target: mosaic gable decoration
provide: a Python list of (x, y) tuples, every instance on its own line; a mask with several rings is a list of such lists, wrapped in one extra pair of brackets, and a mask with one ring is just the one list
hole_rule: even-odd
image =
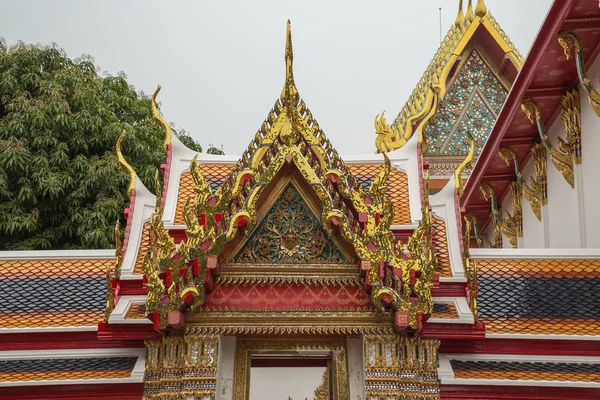
[(233, 262), (266, 264), (273, 263), (291, 264), (318, 263), (333, 264), (349, 262), (328, 236), (297, 191), (293, 186), (288, 186), (261, 223), (235, 258)]
[(477, 49), (473, 49), (448, 91), (440, 103), (436, 117), (424, 128), (424, 139), (426, 144), (425, 159), (430, 162), (430, 174), (435, 175), (447, 175), (452, 173), (469, 151), (470, 142), (466, 134), (467, 130), (474, 136), (476, 148), (474, 152), (478, 155), (486, 142), (494, 122), (506, 98), (508, 91), (494, 73)]

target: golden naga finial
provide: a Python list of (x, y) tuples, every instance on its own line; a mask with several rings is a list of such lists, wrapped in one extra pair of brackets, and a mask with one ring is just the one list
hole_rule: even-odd
[(124, 170), (128, 172), (130, 176), (130, 180), (127, 193), (130, 197), (135, 189), (136, 183), (136, 174), (131, 165), (127, 162), (122, 153), (121, 148), (121, 144), (127, 132), (124, 129), (122, 133), (118, 139), (116, 143), (116, 149), (117, 159), (120, 167)]
[(464, 189), (462, 178), (462, 173), (465, 168), (472, 168), (472, 162), (474, 157), (475, 149), (475, 143), (474, 138), (471, 133), (467, 129), (466, 133), (468, 138), (470, 142), (470, 148), (469, 152), (466, 157), (463, 161), (457, 168), (454, 174), (455, 187), (458, 192), (458, 198), (461, 199)]
[(160, 181), (159, 170), (157, 169), (155, 173), (155, 195), (156, 199), (155, 206), (155, 213), (161, 214), (162, 217), (162, 187), (160, 183)]
[(474, 21), (475, 17), (475, 14), (473, 13), (472, 0), (469, 0), (467, 8), (467, 11), (465, 15), (465, 19), (470, 22)]
[(464, 23), (463, 3), (463, 0), (459, 0), (459, 6), (457, 16), (455, 22), (455, 26), (458, 27)]
[(120, 228), (120, 222), (118, 219), (115, 226), (115, 278), (120, 279), (123, 260), (123, 248), (121, 239)]
[(293, 72), (293, 50), (292, 45), (291, 24), (290, 20), (287, 21), (286, 42), (285, 54), (286, 72), (285, 83), (280, 98), (283, 105), (296, 107), (298, 105), (300, 98), (299, 94), (294, 81)]
[(151, 99), (152, 111), (152, 115), (155, 121), (162, 125), (165, 131), (165, 138), (163, 144), (163, 148), (166, 153), (168, 150), (168, 146), (171, 144), (172, 130), (170, 126), (164, 119), (159, 112), (158, 107), (156, 101), (156, 97), (158, 93), (162, 90), (160, 85), (158, 85), (157, 88), (153, 94)]
[(478, 0), (477, 4), (475, 8), (475, 13), (478, 17), (483, 18), (487, 13), (487, 8), (485, 4), (484, 0)]

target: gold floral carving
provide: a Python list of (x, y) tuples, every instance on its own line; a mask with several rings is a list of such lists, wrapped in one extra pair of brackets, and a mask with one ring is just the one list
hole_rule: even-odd
[(311, 340), (272, 340), (268, 341), (258, 340), (238, 340), (236, 354), (234, 378), (234, 400), (248, 400), (250, 385), (250, 360), (253, 355), (260, 354), (275, 356), (298, 356), (323, 355), (330, 356), (333, 364), (332, 373), (332, 397), (337, 400), (350, 400), (349, 393), (349, 380), (347, 362), (346, 347), (344, 341), (336, 339), (331, 340)]
[(573, 31), (561, 31), (558, 35), (558, 41), (564, 51), (565, 56), (568, 61), (571, 57), (571, 50), (575, 49), (576, 61), (576, 66), (579, 80), (585, 92), (587, 93), (590, 105), (597, 115), (600, 116), (600, 93), (597, 92), (592, 85), (590, 79), (585, 76), (585, 65), (583, 55), (583, 50), (581, 41), (577, 34)]
[(512, 207), (512, 215), (507, 211), (504, 216), (502, 228), (503, 232), (507, 237), (514, 249), (518, 247), (518, 238), (523, 236), (523, 232), (522, 201), (524, 181), (523, 181), (519, 158), (515, 150), (509, 147), (500, 148), (499, 155), (509, 167), (512, 159), (515, 167), (515, 174), (517, 179), (509, 184), (510, 196)]
[(546, 163), (546, 147), (540, 143), (537, 143), (529, 150), (533, 157), (532, 164), (534, 168), (535, 176), (530, 177), (530, 184), (523, 182), (524, 197), (529, 202), (533, 212), (537, 219), (540, 221), (542, 220), (542, 206), (547, 204), (547, 186)]
[(522, 236), (522, 187), (515, 180), (509, 184), (509, 197), (511, 200), (513, 212), (512, 214), (506, 211), (502, 222), (502, 232), (508, 239), (513, 248), (518, 248), (518, 238)]
[(314, 394), (314, 400), (330, 400), (329, 379), (329, 371), (327, 370), (323, 372), (322, 379), (322, 383), (315, 389)]
[(572, 89), (562, 97), (561, 102), (563, 109), (561, 114), (561, 118), (564, 124), (568, 144), (570, 148), (570, 152), (574, 155), (575, 164), (581, 164), (582, 160), (581, 155), (581, 113), (579, 93), (577, 89)]
[(233, 261), (238, 262), (256, 264), (271, 263), (294, 264), (316, 263), (325, 264), (337, 264), (347, 262), (343, 255), (328, 238), (317, 220), (306, 206), (294, 187), (290, 185), (286, 188), (269, 213)]
[(199, 398), (207, 398), (214, 399), (216, 391), (216, 382), (219, 338), (215, 335), (186, 334), (185, 336), (167, 336), (159, 340), (150, 340), (145, 342), (147, 350), (143, 400)]
[(550, 143), (542, 117), (539, 105), (532, 99), (525, 99), (522, 104), (522, 110), (527, 116), (531, 123), (536, 125), (542, 142), (551, 153), (551, 159), (556, 168), (562, 174), (564, 178), (571, 187), (574, 187), (574, 174), (573, 157), (571, 153), (571, 148), (568, 143), (564, 141), (561, 137), (558, 137), (558, 149)]
[(439, 340), (425, 340), (417, 338), (411, 338), (394, 335), (365, 335), (364, 340), (366, 398), (383, 398), (387, 400), (416, 399), (429, 400), (440, 399), (440, 386), (437, 374)]
[(502, 248), (502, 216), (501, 212), (498, 207), (496, 195), (494, 190), (490, 184), (486, 182), (480, 182), (480, 189), (482, 193), (484, 198), (491, 203), (491, 212), (489, 215), (494, 236), (494, 241), (489, 247), (496, 248)]

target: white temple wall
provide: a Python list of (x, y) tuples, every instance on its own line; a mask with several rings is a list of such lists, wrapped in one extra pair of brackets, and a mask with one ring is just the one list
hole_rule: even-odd
[[(577, 191), (568, 184), (561, 173), (554, 165), (551, 159), (550, 151), (547, 151), (547, 158), (548, 205), (547, 205), (549, 244), (549, 248), (580, 248), (581, 244), (579, 228), (579, 217)], [(548, 130), (548, 136), (551, 143), (557, 148), (558, 144), (557, 136), (566, 139), (564, 125), (559, 116)]]
[[(576, 173), (581, 172), (583, 199), (583, 204), (582, 204), (584, 219), (586, 247), (591, 248), (600, 248), (600, 207), (598, 207), (600, 196), (600, 186), (598, 182), (600, 171), (600, 117), (597, 116), (589, 104), (587, 93), (580, 88), (582, 137), (582, 164), (576, 167)], [(587, 76), (591, 81), (597, 90), (600, 90), (599, 80), (600, 72), (600, 57), (598, 57), (588, 71)]]
[[(545, 242), (544, 224), (538, 220), (533, 212), (529, 203), (524, 197), (522, 202), (523, 224), (523, 239), (522, 237), (523, 248), (542, 248), (546, 247)], [(530, 177), (535, 175), (534, 169), (530, 161), (522, 170), (523, 174), (523, 178), (526, 183), (529, 184)]]

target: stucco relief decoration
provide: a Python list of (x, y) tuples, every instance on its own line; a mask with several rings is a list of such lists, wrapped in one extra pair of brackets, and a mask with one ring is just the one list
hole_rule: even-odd
[(288, 263), (292, 264), (307, 263), (319, 263), (334, 264), (348, 262), (341, 252), (328, 237), (316, 218), (311, 212), (304, 201), (293, 186), (288, 186), (236, 257), (233, 261), (241, 263)]
[(469, 151), (470, 141), (466, 134), (467, 130), (474, 136), (476, 148), (474, 152), (478, 155), (486, 142), (493, 124), (506, 98), (507, 91), (500, 81), (486, 63), (480, 53), (474, 49), (467, 60), (461, 68), (456, 78), (442, 100), (435, 119), (424, 128), (424, 136), (426, 146), (425, 157), (433, 161), (431, 174), (446, 174), (452, 172), (456, 166)]

